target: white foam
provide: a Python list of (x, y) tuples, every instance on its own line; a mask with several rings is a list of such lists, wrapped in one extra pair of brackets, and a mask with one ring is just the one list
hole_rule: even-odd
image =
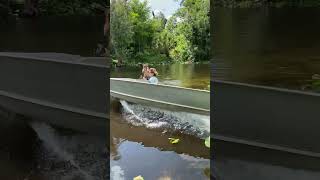
[(116, 166), (112, 166), (111, 169), (111, 173), (110, 171), (111, 176), (110, 176), (112, 180), (122, 180), (126, 179), (124, 177), (124, 172), (120, 166), (114, 165)]
[(176, 130), (180, 131), (184, 133), (195, 135), (201, 138), (204, 138), (210, 135), (210, 117), (202, 115), (184, 112), (174, 112), (157, 108), (149, 107), (137, 104), (130, 104), (123, 100), (120, 100), (121, 106), (122, 104), (123, 109), (122, 113), (126, 120), (132, 124), (138, 126), (144, 126), (148, 128), (162, 128)]
[[(78, 164), (74, 159), (73, 155), (69, 153), (64, 149), (62, 148), (64, 147), (60, 142), (59, 144), (59, 139), (55, 132), (53, 128), (48, 125), (44, 123), (36, 122), (32, 122), (31, 125), (37, 134), (40, 140), (42, 140), (45, 146), (59, 157), (61, 160), (69, 162), (72, 166), (76, 168), (78, 172), (73, 172), (71, 176), (73, 176), (80, 173), (87, 180), (93, 180), (94, 178), (86, 172), (82, 170)], [(69, 177), (64, 177), (67, 178)]]

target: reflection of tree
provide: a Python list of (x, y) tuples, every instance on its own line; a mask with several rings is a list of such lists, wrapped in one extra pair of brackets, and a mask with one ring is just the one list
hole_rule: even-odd
[(0, 22), (3, 20), (7, 22), (8, 22), (8, 18), (10, 13), (10, 8), (8, 3), (9, 1), (8, 2), (4, 2), (1, 0), (0, 3)]
[(203, 170), (203, 174), (204, 173), (206, 177), (210, 179), (210, 168), (206, 168)]
[(120, 146), (123, 141), (123, 139), (119, 138), (112, 138), (111, 142), (110, 151), (111, 149), (110, 154), (112, 160), (119, 160), (121, 157), (120, 153), (118, 151), (119, 146)]
[(37, 16), (39, 13), (38, 4), (38, 0), (25, 0), (24, 7), (24, 9), (21, 15), (25, 17), (30, 17)]
[(187, 81), (191, 79), (192, 79), (192, 77), (194, 70), (194, 64), (189, 65), (179, 64), (175, 64), (170, 67), (171, 77), (176, 77), (176, 79), (181, 80), (183, 82)]
[(110, 5), (108, 4), (105, 9), (105, 16), (103, 32), (104, 38), (102, 42), (103, 43), (98, 43), (97, 47), (95, 51), (95, 56), (107, 56), (107, 58), (110, 54)]
[(173, 179), (169, 176), (161, 176), (163, 177), (159, 177), (158, 180), (171, 180)]

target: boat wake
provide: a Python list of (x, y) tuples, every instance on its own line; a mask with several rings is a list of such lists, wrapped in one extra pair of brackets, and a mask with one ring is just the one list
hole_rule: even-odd
[(127, 121), (136, 126), (144, 126), (148, 128), (160, 128), (168, 130), (178, 131), (182, 133), (194, 135), (200, 138), (207, 138), (210, 134), (210, 117), (208, 116), (200, 115), (191, 113), (183, 112), (174, 112), (157, 108), (149, 107), (137, 104), (130, 104), (125, 101), (120, 100), (122, 107), (122, 114)]

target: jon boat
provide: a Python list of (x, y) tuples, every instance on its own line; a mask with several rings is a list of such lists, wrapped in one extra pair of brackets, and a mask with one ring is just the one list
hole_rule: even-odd
[(109, 70), (107, 58), (89, 57), (83, 57), (75, 55), (56, 53), (23, 53), (1, 52), (0, 55), (0, 116), (7, 116), (5, 112), (9, 112), (12, 114), (21, 114), (29, 119), (44, 122), (64, 128), (85, 132), (96, 133), (105, 137), (109, 129), (107, 121), (109, 117), (108, 115), (109, 93), (105, 91), (109, 88)]
[[(320, 94), (286, 89), (261, 86), (240, 83), (221, 81), (212, 81), (211, 90), (212, 94), (211, 99), (213, 117), (212, 129), (213, 135), (210, 136), (221, 141), (257, 147), (260, 148), (281, 151), (307, 156), (320, 158), (320, 145), (319, 141), (320, 137)], [(219, 152), (218, 145), (216, 151)]]
[(210, 92), (205, 90), (199, 90), (168, 85), (162, 84), (153, 85), (143, 80), (132, 79), (128, 78), (110, 78), (110, 96), (130, 102), (166, 109), (172, 111), (187, 112), (205, 115), (210, 115)]

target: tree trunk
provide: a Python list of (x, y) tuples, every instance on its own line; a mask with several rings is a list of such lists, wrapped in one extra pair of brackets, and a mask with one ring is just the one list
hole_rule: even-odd
[(25, 0), (24, 9), (25, 10), (23, 10), (21, 15), (24, 17), (34, 17), (39, 15), (38, 5), (38, 1), (40, 0)]

